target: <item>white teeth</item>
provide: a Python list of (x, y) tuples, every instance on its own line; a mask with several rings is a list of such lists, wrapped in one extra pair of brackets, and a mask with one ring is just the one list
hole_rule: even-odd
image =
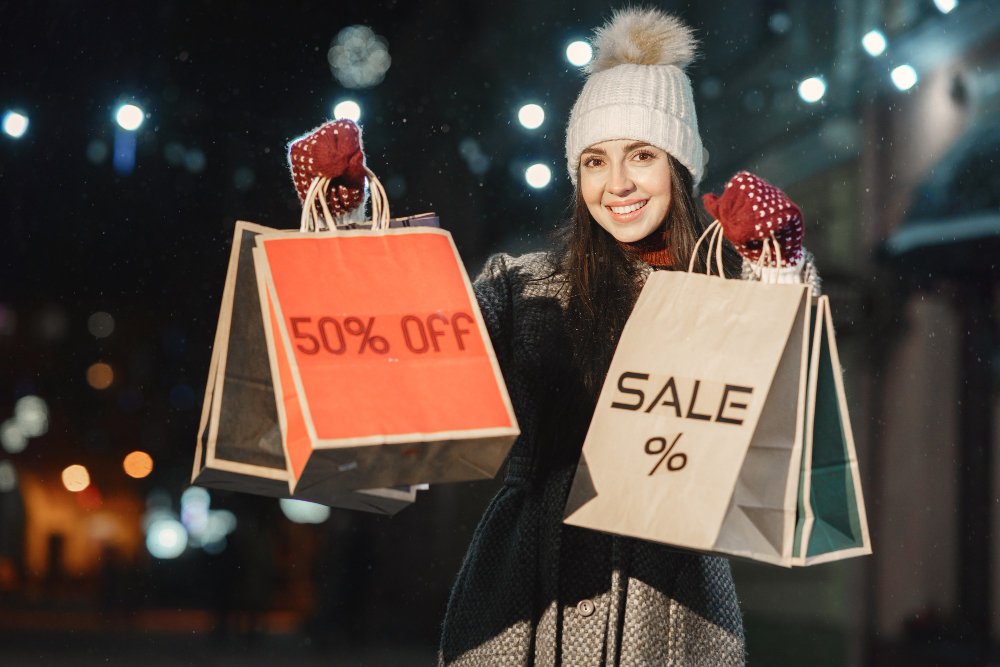
[(611, 206), (609, 207), (612, 212), (619, 215), (627, 214), (633, 212), (642, 208), (647, 204), (648, 200), (643, 201), (628, 206), (618, 207)]

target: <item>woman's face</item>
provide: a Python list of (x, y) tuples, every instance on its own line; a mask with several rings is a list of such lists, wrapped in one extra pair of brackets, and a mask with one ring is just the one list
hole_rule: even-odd
[(580, 191), (590, 213), (600, 226), (620, 242), (633, 242), (643, 239), (659, 227), (669, 212), (671, 203), (672, 177), (667, 153), (642, 141), (612, 140), (596, 144), (584, 150), (581, 156), (579, 178)]

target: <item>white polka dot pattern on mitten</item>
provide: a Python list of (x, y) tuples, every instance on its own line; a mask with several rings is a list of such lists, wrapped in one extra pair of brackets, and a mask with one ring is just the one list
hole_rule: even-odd
[(343, 119), (328, 122), (289, 144), (289, 162), (294, 186), (301, 202), (303, 203), (314, 178), (323, 176), (331, 180), (327, 192), (327, 200), (333, 214), (342, 214), (350, 211), (363, 203), (364, 193), (364, 158), (361, 144), (360, 129), (353, 121)]
[[(804, 232), (801, 210), (781, 190), (763, 179), (747, 171), (741, 171), (728, 181), (722, 195), (707, 194), (704, 198), (705, 208), (721, 223), (724, 234), (742, 255), (755, 262), (760, 258), (764, 246), (764, 241), (773, 235), (780, 249), (782, 267), (797, 265), (802, 260), (802, 244)], [(772, 255), (768, 265), (776, 265), (776, 258)]]

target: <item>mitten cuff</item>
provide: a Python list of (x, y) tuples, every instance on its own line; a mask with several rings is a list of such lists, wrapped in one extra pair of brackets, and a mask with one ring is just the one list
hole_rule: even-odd
[(742, 275), (743, 279), (768, 283), (789, 284), (797, 284), (801, 283), (810, 284), (813, 296), (819, 296), (821, 292), (821, 284), (820, 277), (816, 268), (813, 255), (803, 248), (802, 257), (799, 262), (791, 266), (777, 267), (760, 267), (757, 262), (744, 258)]

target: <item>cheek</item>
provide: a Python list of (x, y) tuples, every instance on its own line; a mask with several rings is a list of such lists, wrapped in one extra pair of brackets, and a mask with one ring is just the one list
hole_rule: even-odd
[(592, 215), (596, 215), (595, 212), (601, 210), (604, 190), (602, 180), (592, 175), (588, 176), (581, 174), (578, 181), (581, 195)]
[(664, 174), (654, 172), (645, 174), (641, 186), (646, 193), (651, 197), (661, 219), (666, 216), (670, 209), (672, 197), (672, 182), (669, 172)]
[(603, 181), (597, 175), (590, 173), (582, 172), (579, 176), (579, 184), (580, 190), (585, 202), (589, 204), (592, 202), (600, 202), (603, 195)]
[(651, 169), (641, 173), (635, 180), (637, 184), (640, 184), (647, 194), (657, 197), (665, 197), (669, 201), (672, 190), (671, 174), (668, 169)]

